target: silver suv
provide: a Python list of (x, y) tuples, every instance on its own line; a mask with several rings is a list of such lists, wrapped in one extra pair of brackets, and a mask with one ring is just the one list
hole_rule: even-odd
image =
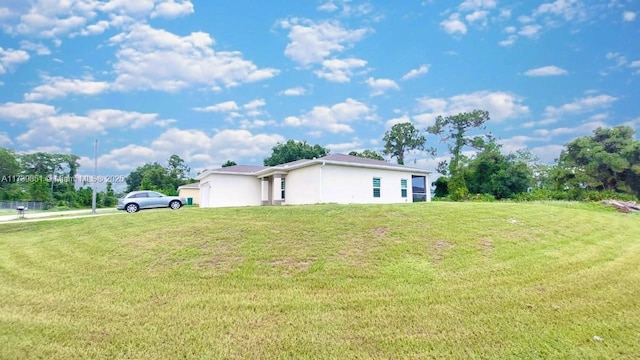
[(130, 213), (134, 213), (142, 209), (160, 208), (167, 207), (176, 210), (180, 208), (187, 203), (186, 199), (184, 197), (172, 196), (168, 196), (158, 192), (144, 190), (146, 191), (134, 191), (127, 194), (124, 198), (118, 199), (118, 203), (116, 207), (119, 210), (124, 210)]

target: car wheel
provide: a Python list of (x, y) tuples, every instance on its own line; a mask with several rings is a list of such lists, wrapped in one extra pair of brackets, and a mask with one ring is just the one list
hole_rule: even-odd
[(174, 200), (175, 201), (171, 201), (169, 205), (171, 209), (176, 210), (180, 208), (181, 208), (182, 205), (180, 201)]
[(133, 203), (129, 204), (125, 208), (128, 213), (134, 213), (138, 211), (139, 210), (139, 206), (137, 204)]

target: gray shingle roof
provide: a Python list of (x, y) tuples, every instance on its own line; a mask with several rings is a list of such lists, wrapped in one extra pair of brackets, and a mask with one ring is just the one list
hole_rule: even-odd
[(224, 172), (233, 173), (242, 173), (251, 174), (256, 173), (269, 167), (264, 166), (242, 165), (233, 165), (235, 166), (224, 167), (212, 170), (211, 171), (219, 173), (226, 173)]

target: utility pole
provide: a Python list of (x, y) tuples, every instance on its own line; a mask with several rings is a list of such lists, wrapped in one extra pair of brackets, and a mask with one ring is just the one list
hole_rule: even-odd
[(94, 180), (92, 183), (92, 213), (95, 214), (96, 212), (96, 205), (97, 191), (96, 187), (97, 179), (97, 168), (98, 164), (97, 159), (98, 141), (97, 137), (95, 140), (94, 151)]

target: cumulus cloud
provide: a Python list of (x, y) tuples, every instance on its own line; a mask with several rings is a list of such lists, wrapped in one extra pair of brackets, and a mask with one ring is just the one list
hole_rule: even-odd
[(240, 109), (236, 102), (234, 101), (227, 101), (225, 102), (224, 102), (209, 106), (205, 107), (200, 107), (194, 108), (194, 110), (204, 112), (229, 112), (236, 111)]
[(106, 134), (108, 129), (137, 129), (151, 125), (160, 125), (168, 123), (170, 119), (163, 120), (159, 119), (159, 115), (154, 113), (144, 113), (124, 111), (115, 109), (98, 109), (89, 111), (86, 115), (78, 115), (71, 113), (58, 113), (52, 106), (36, 103), (8, 103), (0, 107), (0, 118), (19, 119), (27, 120), (30, 129), (16, 138), (20, 143), (33, 146), (44, 143), (54, 146), (67, 146), (80, 138)]
[(440, 24), (444, 31), (451, 35), (459, 34), (463, 35), (467, 33), (467, 27), (464, 22), (460, 18), (460, 13), (452, 13), (448, 19), (443, 20)]
[(4, 49), (0, 46), (0, 74), (5, 74), (8, 70), (12, 70), (16, 65), (23, 63), (29, 60), (30, 58), (29, 54), (25, 50)]
[(56, 113), (55, 107), (46, 104), (36, 103), (21, 103), (10, 102), (0, 105), (0, 119), (11, 120), (15, 120), (36, 119), (52, 115)]
[(410, 70), (409, 72), (402, 76), (401, 80), (404, 81), (412, 79), (428, 73), (430, 66), (429, 64), (424, 64), (419, 67), (420, 68)]
[(556, 76), (569, 74), (566, 70), (556, 66), (545, 66), (528, 70), (524, 73), (526, 76), (533, 77), (537, 77)]
[(636, 13), (631, 11), (625, 11), (623, 14), (623, 21), (627, 22), (631, 22), (635, 20), (636, 18)]
[(192, 85), (207, 85), (213, 88), (224, 86), (228, 87), (268, 79), (277, 75), (280, 71), (270, 68), (259, 68), (250, 61), (243, 59), (242, 54), (236, 51), (224, 51), (218, 52), (213, 49), (214, 41), (207, 33), (195, 32), (185, 36), (180, 36), (167, 31), (153, 28), (146, 24), (136, 24), (129, 31), (112, 37), (109, 42), (120, 47), (116, 53), (117, 61), (114, 66), (114, 70), (117, 75), (113, 89), (124, 91), (139, 89), (149, 89), (165, 91), (176, 91)]
[(69, 96), (73, 94), (80, 95), (96, 95), (106, 91), (111, 87), (110, 83), (102, 81), (95, 81), (91, 78), (81, 79), (69, 79), (61, 77), (54, 77), (44, 76), (44, 84), (38, 86), (28, 93), (23, 96), (26, 101), (33, 101), (45, 99), (50, 99)]
[(445, 116), (468, 112), (478, 109), (482, 109), (488, 111), (492, 120), (496, 122), (501, 122), (509, 119), (516, 118), (529, 113), (529, 108), (522, 104), (522, 99), (516, 95), (506, 92), (477, 91), (477, 92), (456, 95), (449, 98), (432, 98), (426, 97), (418, 99), (418, 109), (420, 113), (412, 117), (421, 125), (426, 126), (431, 125), (438, 115)]
[(373, 96), (377, 96), (382, 95), (389, 90), (399, 90), (400, 88), (396, 82), (390, 79), (374, 79), (373, 77), (369, 77), (365, 82), (369, 87), (371, 92), (370, 95)]
[(307, 65), (320, 63), (332, 54), (338, 53), (350, 48), (372, 30), (367, 28), (351, 29), (347, 29), (341, 26), (339, 22), (331, 20), (317, 22), (307, 19), (293, 18), (279, 22), (280, 27), (289, 30), (289, 43), (285, 49), (285, 55), (301, 65)]
[(290, 88), (285, 90), (281, 92), (282, 95), (289, 96), (300, 96), (305, 95), (307, 94), (307, 90), (303, 87), (299, 86), (299, 87)]
[(324, 60), (322, 63), (322, 69), (315, 71), (316, 75), (320, 78), (323, 78), (332, 82), (344, 83), (349, 82), (355, 70), (366, 66), (367, 62), (364, 60), (353, 58), (348, 58), (346, 59), (334, 59)]
[(190, 0), (181, 1), (177, 2), (174, 0), (167, 0), (156, 5), (154, 10), (151, 13), (151, 18), (159, 17), (170, 18), (174, 18), (182, 16), (188, 15), (194, 12), (194, 7)]
[(610, 106), (619, 99), (618, 98), (605, 94), (590, 96), (578, 99), (572, 102), (564, 104), (558, 107), (548, 106), (545, 110), (546, 115), (552, 117), (560, 117), (569, 114), (577, 114), (606, 108)]
[(335, 104), (331, 107), (327, 106), (316, 106), (310, 111), (300, 116), (290, 116), (284, 119), (283, 124), (286, 126), (298, 127), (302, 126), (311, 128), (320, 131), (327, 131), (333, 133), (350, 133), (354, 131), (348, 123), (361, 120), (369, 120), (374, 118), (375, 109), (363, 103), (353, 99), (349, 98), (343, 102)]
[(519, 35), (530, 38), (534, 38), (538, 36), (539, 32), (542, 30), (542, 26), (538, 25), (534, 25), (532, 24), (530, 25), (526, 25), (521, 28), (518, 32)]
[[(132, 144), (112, 150), (105, 154), (99, 156), (98, 161), (100, 167), (126, 172), (133, 170), (142, 163), (153, 162), (165, 162), (172, 154), (176, 154), (189, 163), (192, 168), (213, 168), (229, 159), (248, 158), (262, 158), (267, 156), (274, 145), (285, 140), (280, 134), (255, 134), (247, 130), (239, 129), (228, 129), (212, 133), (208, 133), (201, 130), (191, 129), (169, 128), (154, 140), (148, 146), (144, 146)], [(82, 158), (80, 162), (81, 166), (85, 163), (92, 166), (92, 159)]]

